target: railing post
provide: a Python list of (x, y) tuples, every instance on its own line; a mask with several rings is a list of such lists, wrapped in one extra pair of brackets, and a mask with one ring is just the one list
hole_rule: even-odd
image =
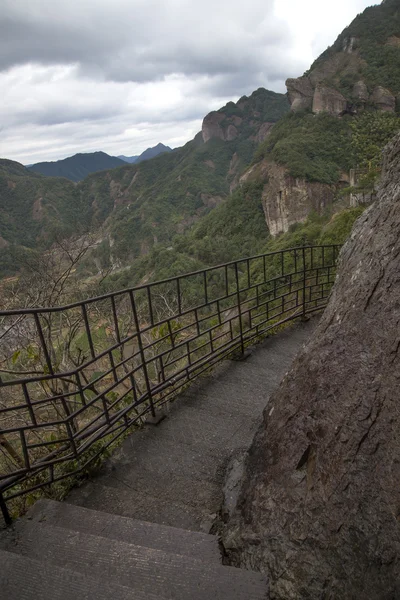
[(3, 515), (4, 520), (7, 526), (12, 524), (12, 519), (10, 515), (5, 501), (2, 493), (0, 491), (0, 508)]
[(303, 297), (302, 316), (302, 320), (306, 321), (306, 258), (305, 249), (303, 246), (302, 250), (303, 266)]
[(135, 299), (132, 291), (129, 292), (130, 297), (135, 326), (137, 334), (138, 343), (143, 369), (145, 379), (145, 383), (150, 405), (151, 413), (153, 418), (155, 418), (155, 409), (152, 394), (150, 382), (148, 374), (147, 367), (145, 360), (145, 356), (143, 344), (141, 337), (140, 325), (138, 316), (137, 311)]
[(240, 294), (239, 283), (238, 268), (238, 264), (236, 261), (235, 266), (235, 274), (237, 293), (237, 301), (239, 320), (240, 340), (241, 348), (241, 352), (243, 356), (245, 352), (244, 346), (243, 333), (242, 315), (241, 311)]

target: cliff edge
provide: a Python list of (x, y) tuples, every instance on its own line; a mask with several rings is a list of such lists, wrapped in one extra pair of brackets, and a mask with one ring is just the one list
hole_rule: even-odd
[(252, 444), (246, 461), (238, 502), (223, 532), (223, 542), (231, 563), (268, 573), (272, 599), (289, 600), (353, 599), (386, 600), (400, 598), (400, 432), (399, 428), (400, 336), (400, 134), (386, 149), (383, 177), (377, 200), (356, 223), (351, 236), (341, 252), (338, 276), (329, 304), (311, 341), (301, 353), (264, 411), (263, 420)]

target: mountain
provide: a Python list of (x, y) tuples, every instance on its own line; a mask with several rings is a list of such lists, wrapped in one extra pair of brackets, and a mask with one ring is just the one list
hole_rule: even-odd
[(160, 143), (153, 147), (149, 148), (144, 151), (141, 155), (128, 157), (121, 155), (117, 157), (130, 164), (136, 164), (142, 162), (143, 160), (147, 160), (155, 157), (163, 153), (171, 152), (173, 150), (169, 146), (165, 146), (164, 144)]
[(243, 96), (236, 104), (232, 102), (205, 117), (201, 132), (190, 142), (181, 148), (135, 165), (128, 165), (119, 169), (90, 176), (81, 185), (87, 200), (93, 204), (93, 223), (100, 225), (107, 220), (106, 229), (114, 264), (124, 264), (149, 253), (155, 245), (168, 245), (176, 235), (182, 234), (228, 198), (231, 191), (237, 187), (241, 172), (251, 161), (257, 145), (269, 135), (276, 121), (290, 109), (286, 96), (260, 88), (249, 97)]
[[(255, 148), (270, 132), (275, 122), (290, 109), (286, 96), (260, 88), (249, 97), (243, 96), (237, 104), (231, 103), (205, 117), (200, 133), (190, 142), (181, 148), (132, 165), (122, 162), (119, 168), (93, 173), (77, 184), (58, 178), (48, 178), (11, 161), (2, 161), (1, 203), (11, 225), (4, 227), (0, 234), (4, 238), (3, 246), (24, 245), (32, 248), (46, 245), (56, 224), (59, 232), (76, 232), (89, 229), (103, 239), (99, 252), (115, 266), (128, 264), (149, 254), (153, 247), (169, 245), (175, 236), (181, 235), (228, 198), (231, 191), (237, 187), (240, 174), (251, 161)], [(257, 214), (262, 217), (261, 205)], [(264, 223), (264, 236), (268, 234)]]
[[(111, 268), (115, 274), (113, 285), (120, 286), (151, 278), (164, 277), (210, 264), (264, 251), (279, 249), (280, 245), (343, 241), (350, 231), (352, 223), (364, 208), (357, 203), (373, 198), (373, 185), (366, 195), (354, 194), (354, 188), (360, 190), (364, 170), (368, 177), (378, 175), (381, 148), (400, 126), (400, 120), (392, 101), (382, 101), (383, 85), (387, 85), (385, 99), (398, 94), (396, 65), (400, 64), (399, 0), (387, 2), (367, 9), (350, 24), (331, 48), (322, 54), (303, 77), (287, 80), (288, 96), (261, 89), (204, 117), (201, 131), (183, 147), (148, 160), (92, 174), (64, 193), (71, 196), (70, 207), (78, 206), (83, 217), (82, 224), (96, 235), (99, 245), (88, 258), (82, 273), (95, 276), (101, 265)], [(32, 224), (38, 242), (43, 243), (45, 227)], [(67, 230), (73, 218), (61, 217), (61, 226)], [(27, 210), (25, 220), (33, 217), (33, 208)], [(365, 85), (368, 95), (360, 96)], [(380, 69), (375, 67), (381, 54)], [(35, 198), (32, 194), (29, 201), (33, 206)], [(351, 92), (345, 94), (345, 82)]]
[(293, 110), (311, 109), (316, 114), (326, 111), (332, 114), (354, 113), (361, 108), (374, 108), (395, 113), (400, 89), (400, 0), (387, 0), (380, 5), (370, 7), (356, 17), (353, 21), (338, 37), (333, 46), (327, 49), (313, 64), (302, 78), (287, 80), (288, 93)]
[(139, 155), (128, 157), (124, 155), (118, 155), (118, 158), (129, 164), (133, 164), (136, 163), (136, 162), (139, 157)]
[(90, 174), (96, 172), (114, 168), (123, 165), (124, 161), (119, 158), (110, 156), (102, 151), (91, 153), (80, 153), (62, 160), (51, 162), (45, 162), (37, 163), (29, 167), (31, 171), (48, 176), (57, 177), (64, 177), (75, 182), (81, 181)]
[(368, 8), (353, 21), (339, 36), (333, 46), (325, 51), (302, 77), (286, 81), (292, 111), (282, 118), (266, 141), (259, 147), (253, 161), (253, 168), (243, 178), (264, 183), (261, 196), (268, 227), (274, 235), (289, 231), (291, 226), (304, 221), (313, 210), (319, 213), (335, 203), (345, 189), (353, 188), (351, 199), (353, 203), (374, 197), (374, 188), (381, 158), (381, 149), (400, 127), (398, 99), (400, 92), (400, 0), (388, 0), (380, 5)]

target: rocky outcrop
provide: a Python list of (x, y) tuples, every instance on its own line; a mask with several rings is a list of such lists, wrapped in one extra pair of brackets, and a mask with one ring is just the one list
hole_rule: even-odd
[(355, 38), (345, 40), (342, 51), (335, 54), (326, 59), (322, 62), (317, 63), (315, 67), (306, 75), (297, 79), (287, 79), (286, 84), (288, 93), (288, 97), (291, 104), (291, 110), (297, 112), (306, 109), (311, 109), (315, 112), (328, 112), (335, 115), (339, 114), (345, 111), (347, 107), (347, 99), (334, 88), (326, 83), (327, 81), (334, 82), (338, 74), (349, 76), (355, 76), (365, 64), (365, 63), (354, 48)]
[(204, 118), (202, 126), (202, 135), (204, 143), (208, 142), (211, 138), (218, 138), (224, 140), (225, 138), (224, 132), (220, 124), (225, 118), (225, 114), (215, 111), (210, 113)]
[(327, 308), (312, 339), (296, 360), (264, 411), (263, 419), (247, 457), (239, 498), (233, 514), (223, 533), (223, 543), (232, 564), (259, 570), (268, 574), (273, 600), (362, 600), (388, 600), (400, 597), (400, 440), (399, 417), (400, 344), (400, 135), (386, 152), (383, 178), (376, 203), (369, 208), (357, 222), (350, 238), (341, 252), (338, 276)]
[(344, 53), (352, 54), (357, 40), (355, 37), (347, 37), (343, 39), (342, 49)]
[(43, 219), (44, 213), (43, 203), (43, 199), (42, 197), (38, 197), (34, 202), (32, 208), (32, 217), (34, 221), (39, 221)]
[(337, 116), (345, 112), (347, 105), (347, 100), (338, 91), (320, 84), (319, 83), (316, 87), (314, 92), (312, 109), (315, 114), (318, 114), (322, 112), (326, 112)]
[(201, 136), (204, 143), (212, 139), (219, 139), (228, 142), (241, 138), (260, 143), (264, 140), (271, 130), (275, 122), (289, 110), (289, 104), (286, 95), (273, 93), (261, 88), (253, 93), (250, 97), (244, 96), (236, 103), (230, 102), (218, 111), (211, 112), (203, 119)]
[(238, 131), (236, 127), (232, 124), (230, 124), (227, 129), (226, 134), (226, 138), (224, 138), (228, 141), (232, 141), (238, 137)]
[(350, 169), (350, 175), (349, 186), (352, 188), (352, 192), (350, 194), (350, 206), (353, 207), (370, 204), (376, 200), (376, 192), (375, 185), (373, 190), (368, 190), (358, 189), (362, 178), (366, 176), (369, 170), (365, 169), (357, 168), (359, 169)]
[(389, 37), (386, 43), (387, 46), (398, 48), (400, 47), (400, 38), (397, 36), (394, 35)]
[(304, 110), (311, 109), (315, 113), (327, 112), (334, 115), (338, 115), (344, 112), (347, 106), (347, 100), (338, 91), (319, 82), (313, 85), (309, 77), (303, 77), (298, 79), (288, 79), (286, 82), (287, 89), (292, 111), (297, 112)]
[(395, 112), (396, 102), (395, 96), (388, 90), (380, 86), (379, 86), (374, 89), (372, 94), (370, 100), (379, 110), (387, 112)]
[(360, 102), (365, 104), (367, 102), (369, 98), (369, 94), (368, 89), (364, 81), (360, 80), (360, 81), (356, 82), (353, 89), (353, 96)]
[(258, 131), (258, 132), (254, 137), (254, 141), (255, 141), (259, 144), (263, 142), (270, 134), (274, 126), (274, 123), (271, 123), (267, 122), (262, 124)]
[(311, 211), (319, 213), (334, 202), (336, 195), (336, 190), (335, 186), (314, 182), (309, 182), (303, 179), (291, 177), (285, 168), (271, 161), (266, 160), (249, 169), (240, 179), (241, 183), (250, 179), (266, 181), (262, 194), (262, 203), (266, 221), (269, 231), (272, 236), (287, 232), (292, 224), (305, 222)]
[[(394, 54), (392, 58), (392, 77), (388, 77), (388, 65), (384, 62), (382, 66), (382, 79), (379, 78), (379, 68), (372, 78), (369, 61), (384, 51), (381, 42), (369, 41), (372, 33), (370, 21), (360, 14), (353, 23), (340, 35), (335, 44), (319, 57), (305, 75), (297, 79), (290, 79), (286, 82), (289, 101), (294, 112), (310, 109), (315, 113), (327, 112), (333, 115), (340, 115), (347, 112), (353, 114), (358, 110), (366, 107), (367, 103), (378, 110), (395, 112), (395, 96), (398, 92), (395, 68), (396, 62)], [(386, 27), (389, 15), (395, 7), (395, 2), (388, 12), (383, 9), (375, 9), (375, 20), (377, 31)], [(400, 44), (400, 38), (392, 34), (386, 41), (385, 45), (397, 49)], [(390, 90), (378, 86), (373, 89), (377, 82), (392, 81), (394, 87)], [(392, 16), (394, 32), (398, 18), (395, 12)], [(370, 53), (365, 51), (371, 44)], [(353, 34), (357, 31), (357, 37)]]
[(287, 79), (286, 84), (288, 96), (291, 106), (291, 110), (295, 112), (312, 108), (314, 91), (312, 84), (308, 77), (302, 77), (295, 79)]

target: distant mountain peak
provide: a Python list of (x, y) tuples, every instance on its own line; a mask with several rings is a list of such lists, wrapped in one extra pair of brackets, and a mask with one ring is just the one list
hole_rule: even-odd
[(160, 154), (173, 151), (170, 147), (163, 144), (163, 143), (159, 142), (156, 146), (147, 149), (140, 155), (131, 156), (129, 157), (124, 155), (120, 155), (117, 157), (121, 159), (128, 163), (133, 164), (137, 164), (145, 160), (151, 159)]

